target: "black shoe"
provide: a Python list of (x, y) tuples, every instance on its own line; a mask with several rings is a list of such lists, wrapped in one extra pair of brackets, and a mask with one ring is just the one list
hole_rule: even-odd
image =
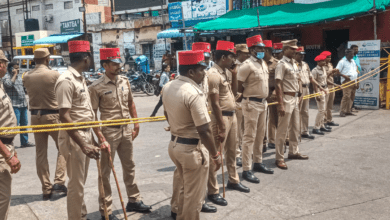
[[(119, 219), (115, 217), (117, 216), (115, 216), (111, 214), (110, 216), (109, 214), (109, 220), (119, 220)], [(102, 215), (101, 220), (106, 220), (105, 216), (103, 216)]]
[(275, 144), (273, 143), (268, 143), (268, 148), (273, 149), (275, 149)]
[(249, 181), (247, 182), (256, 183), (260, 183), (260, 180), (251, 172), (253, 171), (243, 171), (242, 175), (243, 179)]
[(266, 144), (263, 144), (263, 153), (267, 152), (267, 148)]
[(29, 142), (27, 143), (26, 144), (21, 146), (21, 148), (32, 147), (33, 147), (36, 145), (30, 142)]
[(331, 132), (331, 130), (326, 128), (320, 128), (320, 131), (327, 132)]
[(210, 213), (215, 213), (217, 212), (217, 208), (213, 206), (210, 206), (206, 204), (203, 204), (202, 207), (201, 212)]
[[(208, 199), (213, 203), (217, 205), (223, 206), (227, 206), (228, 204), (226, 200), (219, 194), (216, 194), (212, 195), (208, 195)], [(203, 210), (203, 207), (202, 208)]]
[(156, 116), (152, 114), (152, 115), (149, 116), (151, 117), (156, 117)]
[(249, 188), (245, 186), (240, 183), (236, 184), (230, 183), (228, 180), (227, 187), (229, 189), (236, 190), (241, 192), (248, 193), (250, 192), (250, 189)]
[(238, 157), (236, 159), (236, 166), (242, 167), (242, 158)]
[(327, 125), (330, 126), (339, 126), (339, 124), (335, 123), (332, 121), (333, 122), (328, 122)]
[(138, 212), (151, 212), (149, 211), (153, 208), (150, 206), (145, 205), (141, 200), (140, 202), (138, 202), (132, 203), (128, 202), (126, 207), (126, 211), (131, 212), (133, 211)]
[(318, 129), (313, 129), (312, 133), (315, 134), (321, 135), (325, 135), (325, 133), (324, 133)]
[(260, 172), (267, 174), (274, 174), (274, 171), (273, 170), (268, 168), (262, 163), (254, 163), (253, 170), (253, 171)]
[(301, 137), (304, 138), (311, 139), (315, 139), (315, 136), (308, 134), (302, 134)]
[(171, 217), (175, 220), (176, 220), (177, 215), (178, 214), (171, 211)]
[(52, 190), (58, 193), (58, 192), (62, 192), (66, 194), (67, 194), (67, 187), (64, 185), (54, 184)]
[(43, 194), (43, 201), (47, 201), (51, 199), (52, 195), (52, 193), (48, 194)]
[(329, 130), (333, 130), (331, 129), (333, 128), (325, 124), (324, 127)]

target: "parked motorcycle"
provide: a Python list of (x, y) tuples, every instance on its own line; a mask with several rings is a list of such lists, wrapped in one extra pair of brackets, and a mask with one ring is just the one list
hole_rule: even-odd
[(148, 81), (150, 77), (146, 74), (142, 72), (136, 72), (132, 71), (127, 73), (126, 74), (126, 75), (129, 80), (131, 87), (132, 92), (138, 92), (142, 91), (148, 95), (149, 96), (155, 95), (154, 94), (154, 90), (155, 90), (154, 86), (150, 83)]

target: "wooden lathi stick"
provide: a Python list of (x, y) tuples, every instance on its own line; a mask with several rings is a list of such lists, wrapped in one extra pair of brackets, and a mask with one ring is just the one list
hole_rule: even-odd
[(221, 160), (222, 164), (221, 162), (222, 170), (222, 175), (223, 191), (223, 198), (225, 198), (225, 184), (224, 180), (225, 182), (224, 168), (223, 153), (222, 149), (223, 149), (222, 147), (223, 143), (220, 143), (220, 150)]
[(126, 210), (125, 208), (123, 199), (121, 193), (119, 183), (117, 178), (115, 169), (113, 163), (110, 153), (109, 155), (110, 165), (112, 169), (113, 173), (116, 183), (117, 188), (121, 203), (125, 219), (126, 220), (128, 220)]
[(97, 162), (98, 174), (98, 182), (100, 190), (100, 199), (102, 200), (103, 208), (104, 206), (104, 211), (105, 219), (109, 219), (108, 211), (107, 210), (107, 206), (105, 200), (105, 196), (103, 184), (102, 177), (100, 161), (100, 159), (97, 159), (96, 162)]

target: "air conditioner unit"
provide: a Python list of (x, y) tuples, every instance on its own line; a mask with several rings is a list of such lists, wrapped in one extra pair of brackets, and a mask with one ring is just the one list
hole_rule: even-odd
[(53, 15), (48, 15), (44, 17), (45, 21), (49, 23), (52, 23), (53, 21)]

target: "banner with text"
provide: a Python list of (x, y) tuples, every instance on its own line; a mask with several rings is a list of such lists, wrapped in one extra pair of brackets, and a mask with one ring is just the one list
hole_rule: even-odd
[[(359, 88), (356, 92), (356, 96), (354, 102), (355, 106), (366, 109), (379, 109), (379, 104), (380, 74), (378, 70), (377, 73), (371, 77), (359, 83)], [(352, 45), (356, 45), (359, 47), (359, 51), (358, 55), (362, 71), (359, 75), (360, 76), (373, 70), (380, 66), (380, 50), (381, 40), (368, 40), (366, 41), (348, 41), (348, 49)]]
[(153, 57), (155, 66), (155, 70), (161, 70), (162, 64), (162, 58), (164, 54), (165, 54), (167, 50), (170, 51), (171, 49), (171, 45), (167, 43), (166, 45), (164, 41), (159, 41), (161, 42), (155, 42), (158, 44), (154, 44), (153, 47)]

